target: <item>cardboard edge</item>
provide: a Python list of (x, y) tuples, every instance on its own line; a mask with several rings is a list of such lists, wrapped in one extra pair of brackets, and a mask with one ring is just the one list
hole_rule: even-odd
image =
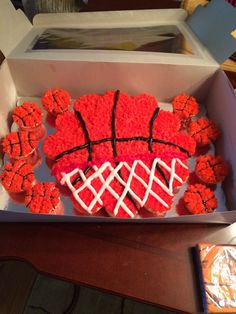
[(9, 114), (14, 106), (15, 106), (17, 96), (17, 92), (15, 86), (8, 64), (7, 60), (5, 59), (0, 66), (0, 83), (1, 81), (0, 88), (0, 103), (5, 105), (0, 106), (0, 138), (6, 135), (9, 131)]
[(216, 213), (205, 215), (195, 215), (183, 216), (164, 218), (157, 218), (135, 219), (121, 219), (109, 217), (99, 217), (67, 216), (64, 215), (58, 216), (38, 214), (23, 213), (19, 213), (11, 211), (0, 210), (0, 221), (3, 222), (50, 222), (59, 223), (63, 222), (68, 223), (74, 222), (99, 223), (133, 223), (131, 224), (148, 223), (162, 224), (171, 223), (184, 223), (197, 224), (201, 223), (208, 224), (223, 224), (228, 225), (235, 222), (236, 218), (235, 211), (224, 213)]
[(187, 12), (183, 9), (167, 9), (163, 10), (158, 9), (154, 10), (136, 10), (114, 11), (87, 12), (73, 13), (53, 13), (39, 14), (34, 17), (33, 21), (33, 25), (39, 27), (61, 27), (65, 28), (76, 27), (81, 26), (79, 27), (87, 26), (89, 23), (91, 28), (92, 27), (104, 26), (104, 24), (108, 24), (110, 28), (110, 26), (115, 26), (115, 25), (123, 27), (127, 25), (137, 24), (137, 20), (139, 21), (139, 25), (150, 23), (162, 22), (170, 21), (174, 22), (181, 21), (185, 20), (187, 16)]
[(1, 0), (0, 3), (0, 48), (3, 54), (4, 54), (6, 58), (9, 54), (16, 46), (29, 31), (32, 27), (32, 25), (25, 15), (21, 10), (16, 10), (10, 0)]
[(223, 189), (225, 194), (227, 206), (230, 212), (236, 209), (236, 175), (235, 171), (236, 169), (235, 158), (236, 148), (235, 144), (236, 142), (234, 129), (235, 127), (235, 119), (234, 119), (236, 112), (236, 94), (234, 90), (232, 85), (223, 71), (220, 68), (215, 74), (215, 78), (210, 92), (207, 99), (206, 104), (208, 112), (210, 118), (213, 119), (220, 128), (224, 136), (220, 137), (216, 144), (216, 150), (217, 154), (222, 155), (229, 164), (231, 169), (230, 175), (228, 175), (226, 179), (223, 183)]

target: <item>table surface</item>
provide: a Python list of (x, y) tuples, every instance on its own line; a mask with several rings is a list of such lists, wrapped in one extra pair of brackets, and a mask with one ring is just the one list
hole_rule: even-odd
[(236, 244), (236, 223), (230, 226), (224, 225), (190, 224), (77, 224), (13, 224), (8, 223), (0, 225), (0, 259), (14, 258), (30, 262), (41, 272), (82, 284), (114, 293), (123, 295), (185, 313), (198, 313), (200, 309), (200, 300), (198, 296), (198, 288), (193, 260), (192, 248), (199, 242), (206, 241), (215, 243)]

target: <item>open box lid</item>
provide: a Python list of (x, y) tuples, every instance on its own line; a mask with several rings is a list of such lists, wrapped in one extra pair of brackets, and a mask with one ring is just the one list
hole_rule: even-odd
[(211, 2), (205, 7), (199, 5), (192, 15), (188, 18), (187, 22), (191, 29), (208, 49), (214, 57), (217, 62), (221, 64), (230, 56), (236, 51), (236, 7), (234, 7), (226, 1), (220, 0), (222, 1), (216, 0)]
[(0, 5), (0, 49), (6, 58), (9, 54), (16, 46), (28, 32), (32, 29), (32, 25), (21, 10), (16, 10), (10, 0), (1, 0)]
[[(50, 14), (40, 14), (35, 17), (32, 25), (21, 10), (15, 10), (10, 0), (1, 0), (0, 5), (0, 48), (4, 54), (9, 59), (29, 59), (62, 60), (121, 62), (156, 63), (202, 65), (217, 67), (219, 66), (216, 60), (221, 62), (229, 57), (236, 48), (236, 40), (229, 33), (234, 27), (233, 18), (234, 8), (228, 3), (225, 4), (227, 14), (232, 11), (230, 18), (221, 16), (221, 20), (224, 21), (224, 26), (219, 32), (220, 26), (216, 33), (220, 35), (220, 42), (225, 44), (214, 44), (217, 40), (217, 36), (212, 36), (209, 46), (202, 31), (204, 29), (205, 21), (208, 21), (208, 27), (215, 28), (215, 22), (209, 23), (208, 8), (199, 8), (188, 21), (189, 25), (198, 37), (196, 37), (188, 26), (185, 21), (187, 13), (182, 9), (148, 10), (74, 13)], [(62, 35), (63, 41), (71, 30), (86, 29), (88, 34), (92, 38), (96, 39), (96, 32), (98, 29), (103, 30), (117, 29), (129, 30), (131, 34), (134, 29), (139, 33), (140, 30), (151, 29), (152, 33), (156, 31), (153, 27), (158, 27), (157, 43), (163, 42), (166, 50), (164, 54), (161, 47), (161, 52), (153, 51), (152, 46), (144, 44), (145, 48), (149, 46), (147, 51), (142, 49), (137, 52), (130, 41), (123, 50), (120, 46), (107, 49), (91, 48), (93, 49), (76, 48), (70, 49), (63, 47), (59, 49), (44, 49), (33, 46), (38, 39), (41, 39), (41, 44), (45, 37), (45, 33), (55, 37), (55, 31), (62, 30), (68, 33)], [(172, 52), (171, 50), (176, 43), (181, 36), (181, 53)], [(213, 1), (209, 8), (210, 16), (214, 16), (215, 8), (220, 1)], [(197, 39), (201, 38), (204, 45)], [(153, 44), (150, 39), (149, 43)], [(151, 36), (149, 32), (147, 36)], [(210, 50), (208, 51), (205, 46)]]

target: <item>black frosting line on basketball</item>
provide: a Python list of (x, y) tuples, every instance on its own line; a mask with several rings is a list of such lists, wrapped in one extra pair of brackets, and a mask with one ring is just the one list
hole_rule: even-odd
[(20, 151), (19, 156), (23, 155), (22, 154), (21, 140), (20, 137), (19, 132), (17, 132), (17, 135), (19, 142)]
[(148, 148), (150, 152), (153, 152), (152, 146), (153, 140), (153, 128), (155, 120), (158, 116), (158, 114), (160, 110), (160, 109), (158, 106), (154, 111), (153, 115), (150, 121), (150, 135), (149, 139)]
[[(67, 150), (59, 154), (55, 157), (55, 160), (57, 160), (61, 158), (65, 155), (70, 154), (76, 151), (84, 149), (89, 147), (89, 143), (92, 147), (92, 145), (95, 145), (110, 141), (111, 143), (113, 140), (113, 138), (105, 138), (103, 139), (98, 140), (94, 141), (91, 141), (82, 145), (77, 146)], [(168, 145), (179, 148), (180, 150), (181, 151), (185, 153), (189, 156), (190, 156), (189, 152), (183, 147), (179, 145), (172, 142), (167, 141), (159, 139), (153, 138), (152, 141), (154, 143), (158, 143)], [(149, 142), (150, 140), (150, 138), (149, 137), (145, 137), (139, 136), (140, 137), (121, 138), (116, 138), (116, 142), (120, 142), (137, 141), (142, 141)]]
[(180, 111), (183, 112), (187, 106), (188, 102), (191, 98), (193, 96), (188, 96), (188, 97), (183, 104), (185, 106), (181, 109), (175, 109), (177, 108), (173, 109), (176, 111)]
[[(154, 111), (153, 115), (150, 121), (150, 135), (148, 145), (148, 149), (152, 154), (153, 152), (152, 146), (153, 140), (153, 131), (154, 123), (156, 119), (158, 116), (160, 109), (158, 106)], [(167, 186), (169, 186), (169, 182), (164, 172), (161, 168), (157, 162), (156, 167), (156, 169), (160, 174), (164, 180)]]
[[(77, 183), (82, 180), (82, 179), (80, 175), (75, 179), (73, 180), (72, 184), (73, 186)], [(92, 168), (89, 166), (83, 171), (84, 173), (85, 176), (90, 170)]]
[(158, 163), (156, 165), (156, 169), (160, 174), (164, 180), (168, 188), (169, 186), (169, 181), (164, 172)]
[(116, 110), (120, 93), (120, 92), (118, 89), (115, 93), (114, 98), (114, 102), (112, 110), (112, 140), (113, 156), (116, 157), (117, 157), (116, 142), (116, 120), (115, 118), (116, 114)]
[(13, 116), (15, 116), (20, 120), (22, 121), (24, 127), (26, 125), (24, 119), (20, 116), (18, 114), (14, 113)]
[(58, 103), (57, 97), (57, 93), (52, 92), (52, 96), (55, 103), (59, 106), (60, 110), (64, 111), (64, 109), (61, 105), (59, 101)]
[(27, 164), (25, 163), (23, 163), (17, 170), (15, 173), (15, 175), (13, 175), (11, 180), (9, 184), (9, 186), (10, 188), (12, 184), (16, 174), (22, 177), (24, 176), (18, 172)]
[(36, 147), (32, 146), (31, 142), (32, 140), (30, 137), (30, 132), (28, 132), (27, 135), (28, 142), (31, 149), (32, 149), (32, 150)]
[[(86, 126), (86, 124), (80, 112), (76, 110), (75, 111), (76, 117), (78, 118), (81, 124), (85, 137), (87, 141), (86, 147), (88, 148), (88, 160), (91, 161), (92, 159), (92, 142), (91, 142), (88, 130)], [(57, 160), (57, 157), (56, 158)]]

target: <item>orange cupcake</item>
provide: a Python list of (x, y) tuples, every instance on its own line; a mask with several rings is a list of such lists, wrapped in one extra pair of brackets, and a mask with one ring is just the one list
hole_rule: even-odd
[(197, 146), (203, 146), (208, 145), (216, 140), (217, 138), (220, 134), (220, 132), (214, 122), (203, 117), (196, 120), (197, 121), (192, 121), (189, 125), (189, 126), (188, 130), (190, 135), (195, 139)]
[(35, 149), (38, 143), (38, 142), (35, 137), (35, 135), (27, 131), (20, 131), (18, 132), (12, 132), (7, 135), (2, 141), (3, 150), (10, 158), (21, 159), (27, 157), (34, 152)]
[(42, 124), (43, 118), (43, 113), (42, 111), (36, 103), (30, 103), (24, 102), (21, 106), (17, 106), (13, 111), (13, 112), (12, 116), (15, 123), (19, 126), (20, 130), (24, 130), (27, 131), (32, 132), (35, 134), (36, 138), (42, 138), (45, 133), (45, 129)]
[(218, 205), (218, 203), (214, 193), (211, 189), (206, 186), (202, 184), (196, 184), (194, 185), (190, 185), (186, 191), (185, 191), (183, 199), (187, 210), (192, 214), (205, 214), (214, 212)]
[(40, 214), (56, 214), (58, 215), (63, 213), (63, 209), (62, 204), (60, 198), (60, 193), (58, 188), (56, 188), (54, 183), (52, 182), (47, 182), (43, 183), (41, 182), (36, 184), (29, 189), (27, 190), (25, 200), (26, 207), (31, 211), (29, 212)]
[(63, 112), (67, 111), (71, 104), (71, 97), (67, 91), (66, 90), (58, 89), (50, 89), (43, 95), (42, 99), (42, 103), (46, 111), (56, 116), (57, 115)]
[(212, 184), (214, 185), (220, 182), (224, 181), (224, 180), (228, 174), (229, 170), (228, 164), (226, 162), (222, 157), (218, 156), (210, 155), (206, 155), (208, 156), (199, 156), (196, 161), (195, 171), (198, 178), (202, 181), (207, 184)]
[(7, 163), (4, 167), (4, 169), (0, 177), (3, 186), (8, 192), (13, 193), (21, 193), (25, 191), (31, 187), (34, 183), (35, 182), (35, 178), (32, 167), (31, 165), (23, 160), (19, 160), (13, 163)]
[(27, 128), (31, 129), (36, 127), (42, 124), (43, 117), (43, 113), (42, 111), (36, 103), (29, 103), (25, 102), (21, 105), (16, 107), (13, 111), (13, 119), (19, 126), (19, 127), (24, 129)]
[(178, 115), (181, 120), (187, 120), (191, 118), (193, 116), (197, 115), (199, 111), (199, 106), (195, 98), (186, 94), (182, 94), (175, 97), (174, 98), (172, 102), (173, 110), (173, 112), (177, 115)]

